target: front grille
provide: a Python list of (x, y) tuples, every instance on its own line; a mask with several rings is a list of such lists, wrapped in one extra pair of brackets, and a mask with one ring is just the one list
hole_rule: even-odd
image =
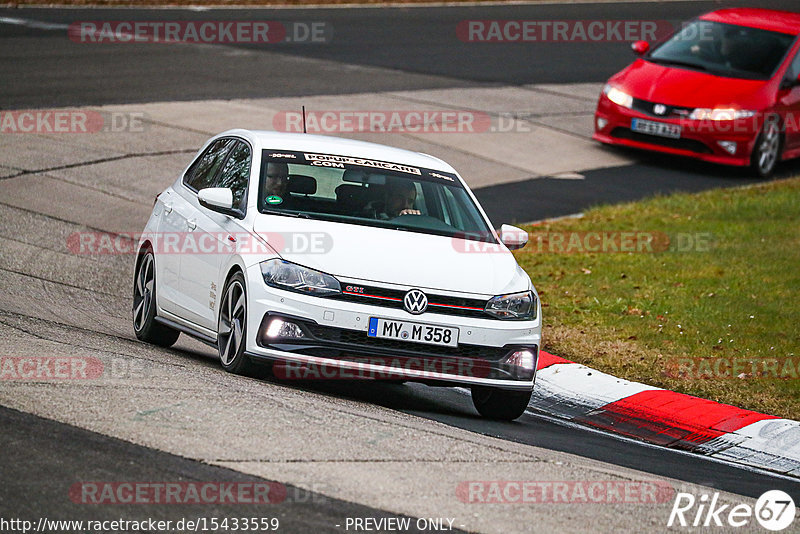
[(708, 146), (701, 142), (696, 140), (683, 138), (677, 139), (656, 136), (635, 132), (627, 128), (621, 127), (616, 127), (611, 131), (611, 136), (620, 139), (625, 139), (672, 148), (685, 150), (697, 153), (709, 154), (713, 152)]
[(398, 353), (421, 354), (442, 357), (459, 357), (492, 361), (498, 361), (510, 351), (506, 348), (488, 347), (482, 346), (461, 344), (457, 347), (447, 347), (379, 338), (368, 337), (365, 331), (350, 330), (315, 324), (306, 323), (304, 325), (309, 333), (317, 339), (329, 342), (346, 344), (351, 347), (362, 347), (368, 349), (376, 349)]
[[(404, 309), (403, 300), (407, 291), (381, 288), (372, 286), (345, 284), (342, 293), (327, 298), (397, 309)], [(464, 317), (473, 317), (487, 319), (497, 319), (484, 311), (487, 301), (480, 299), (472, 299), (425, 293), (428, 299), (428, 305), (427, 312)]]
[[(684, 107), (674, 106), (652, 102), (646, 100), (633, 98), (632, 109), (654, 117), (667, 118), (688, 118), (693, 111), (693, 109)], [(662, 113), (656, 113), (655, 110), (656, 106), (664, 106), (664, 109)]]

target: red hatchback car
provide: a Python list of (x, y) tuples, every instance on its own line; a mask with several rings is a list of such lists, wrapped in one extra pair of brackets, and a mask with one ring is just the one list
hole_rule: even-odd
[(641, 56), (625, 69), (611, 77), (600, 96), (595, 117), (595, 139), (603, 143), (656, 151), (695, 158), (714, 163), (751, 167), (760, 176), (770, 176), (778, 161), (800, 156), (800, 13), (748, 8), (719, 10), (704, 15), (684, 25), (682, 29), (651, 50), (647, 42), (640, 41), (633, 44), (634, 52)]

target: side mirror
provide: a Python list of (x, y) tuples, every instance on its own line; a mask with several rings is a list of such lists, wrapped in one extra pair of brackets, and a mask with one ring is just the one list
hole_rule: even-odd
[(233, 193), (231, 189), (225, 188), (206, 188), (198, 191), (198, 201), (202, 206), (214, 211), (239, 218), (243, 218), (243, 214), (240, 210), (233, 208)]
[(633, 52), (637, 55), (641, 56), (645, 54), (649, 51), (650, 47), (647, 41), (640, 40), (635, 42), (631, 44), (631, 48)]
[(520, 228), (511, 225), (503, 224), (500, 229), (500, 237), (502, 242), (511, 250), (515, 250), (523, 248), (528, 243), (528, 233)]
[(800, 74), (795, 78), (784, 78), (780, 84), (779, 89), (784, 90), (789, 90), (795, 87), (800, 86)]
[(206, 188), (198, 191), (198, 199), (201, 204), (206, 207), (213, 208), (215, 207), (230, 210), (233, 206), (233, 195), (231, 190), (227, 188)]

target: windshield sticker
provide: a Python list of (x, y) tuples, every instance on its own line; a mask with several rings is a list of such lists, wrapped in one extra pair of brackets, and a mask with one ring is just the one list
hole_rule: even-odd
[(305, 153), (305, 158), (313, 164), (316, 162), (324, 162), (362, 166), (395, 171), (402, 172), (409, 174), (420, 175), (422, 174), (419, 168), (399, 164), (374, 160), (353, 157), (332, 155), (314, 154)]
[(452, 177), (444, 175), (435, 172), (431, 172), (428, 174), (432, 177), (443, 179), (450, 181), (454, 181), (456, 180)]
[(275, 195), (273, 195), (266, 198), (266, 203), (272, 205), (277, 205), (282, 203), (283, 201), (282, 197)]
[(270, 156), (268, 157), (275, 158), (286, 158), (295, 159), (296, 155), (288, 153), (272, 153), (268, 155)]

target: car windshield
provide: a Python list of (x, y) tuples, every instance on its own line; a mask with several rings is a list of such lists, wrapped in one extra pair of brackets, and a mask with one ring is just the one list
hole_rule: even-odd
[(748, 27), (703, 20), (697, 20), (690, 23), (651, 53), (646, 59), (652, 62), (706, 71), (720, 76), (751, 79), (766, 79), (770, 78), (796, 37), (791, 35)]
[(372, 226), (491, 242), (497, 242), (474, 202), (455, 174), (407, 165), (362, 158), (303, 152), (263, 150), (257, 209), (262, 213), (320, 219), (365, 226)]

